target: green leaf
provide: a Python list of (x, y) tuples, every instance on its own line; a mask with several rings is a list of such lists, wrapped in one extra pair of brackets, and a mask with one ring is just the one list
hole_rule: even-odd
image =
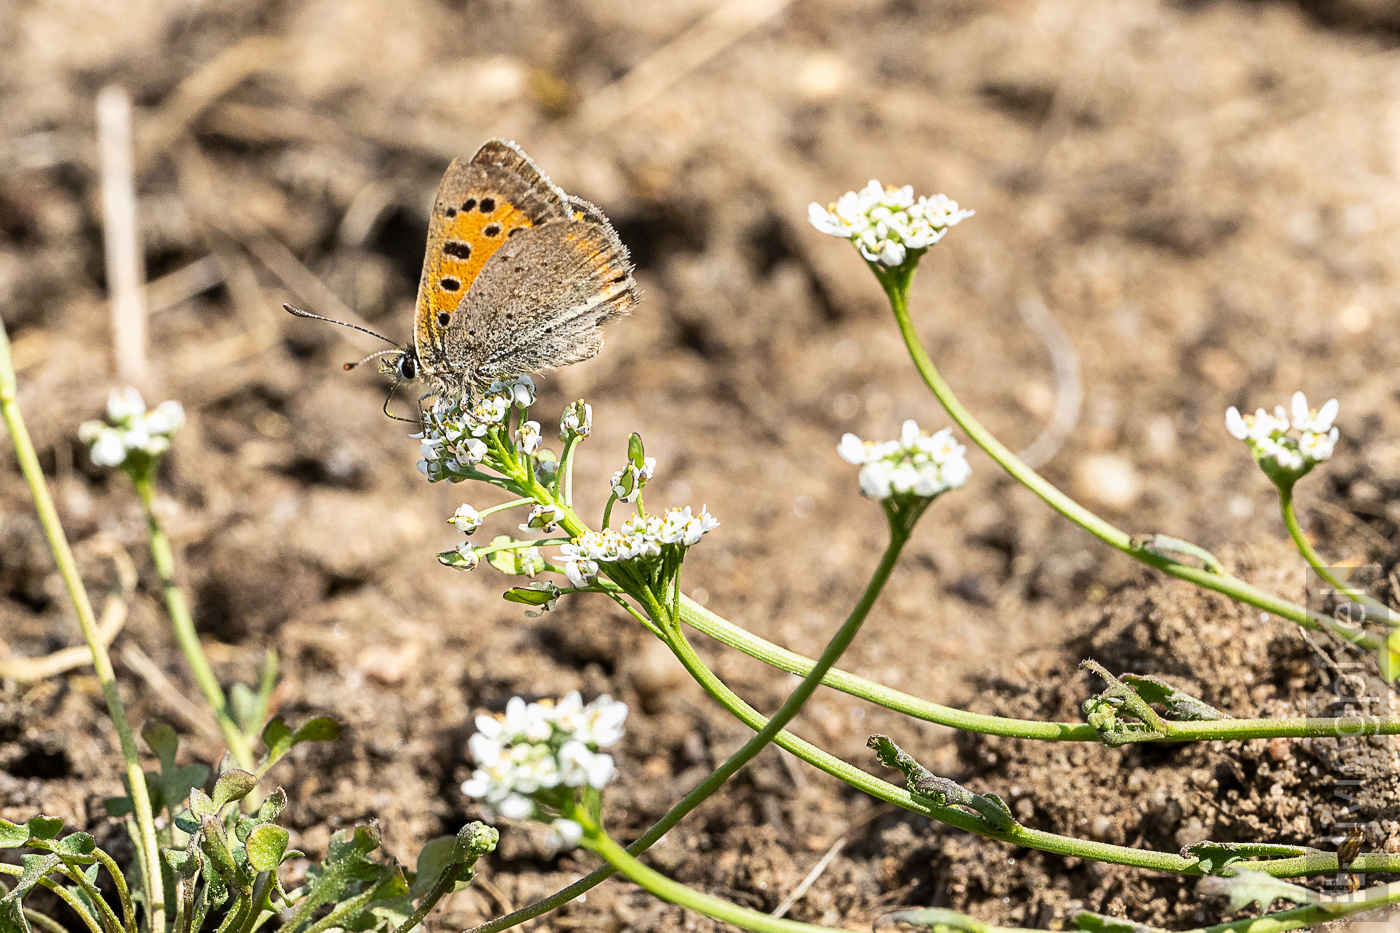
[(1146, 702), (1164, 704), (1168, 718), (1177, 721), (1207, 721), (1227, 718), (1224, 714), (1197, 698), (1175, 688), (1160, 678), (1148, 675), (1123, 674), (1121, 679), (1131, 685)]
[(27, 825), (13, 823), (6, 820), (0, 819), (0, 849), (7, 848), (16, 848), (26, 844), (30, 836), (30, 832)]
[(1091, 933), (1163, 933), (1159, 929), (1117, 918), (1110, 917), (1086, 911), (1078, 913), (1075, 919), (1076, 926), (1079, 930)]
[(457, 840), (456, 836), (440, 836), (427, 842), (420, 851), (416, 863), (416, 872), (409, 894), (415, 898), (427, 895), (444, 869), (458, 862), (456, 855)]
[(1312, 904), (1321, 901), (1318, 893), (1271, 876), (1264, 873), (1236, 868), (1235, 873), (1229, 877), (1212, 876), (1203, 879), (1197, 889), (1203, 894), (1222, 894), (1228, 898), (1227, 910), (1232, 912), (1241, 910), (1252, 904), (1257, 904), (1261, 911), (1267, 911), (1274, 899), (1282, 899), (1301, 904)]
[(1238, 864), (1242, 858), (1290, 858), (1304, 855), (1313, 850), (1301, 846), (1265, 843), (1222, 843), (1207, 841), (1181, 848), (1181, 856), (1195, 858), (1202, 871), (1209, 875), (1218, 875), (1223, 873), (1227, 866)]
[(227, 804), (241, 799), (249, 794), (257, 786), (257, 777), (250, 772), (240, 769), (232, 769), (220, 775), (215, 784), (212, 796), (212, 803), (216, 814)]
[(264, 824), (254, 828), (247, 838), (245, 846), (249, 863), (257, 872), (271, 871), (280, 865), (289, 842), (289, 834), (286, 829), (272, 824)]
[(172, 769), (179, 746), (179, 738), (173, 727), (163, 722), (156, 722), (148, 725), (142, 732), (142, 738), (156, 755), (160, 762), (162, 771)]
[(202, 787), (209, 777), (209, 767), (202, 764), (192, 764), (187, 766), (163, 770), (161, 778), (161, 791), (165, 808), (172, 812), (185, 802), (193, 788)]
[(72, 856), (86, 856), (96, 848), (95, 840), (92, 836), (84, 832), (74, 832), (55, 843), (52, 849), (55, 853)]
[(216, 815), (218, 809), (214, 804), (211, 798), (199, 788), (191, 789), (188, 800), (190, 813), (198, 819)]
[[(530, 553), (532, 549), (527, 547), (495, 551), (487, 556), (488, 562), (498, 570), (509, 575), (520, 575), (533, 576), (543, 570), (545, 563), (542, 557)], [(492, 539), (491, 546), (500, 546), (512, 544), (515, 540), (506, 534)]]
[(988, 933), (999, 928), (985, 923), (952, 910), (936, 908), (916, 908), (896, 911), (879, 917), (873, 927), (878, 929), (898, 923), (902, 923), (941, 933), (945, 931), (965, 931), (965, 933)]
[(269, 760), (274, 761), (281, 758), (292, 746), (292, 730), (287, 726), (283, 717), (279, 715), (272, 718), (264, 728), (261, 737), (268, 750)]
[(287, 801), (287, 793), (280, 787), (271, 792), (257, 810), (256, 819), (261, 823), (271, 823), (276, 821), (285, 808)]
[(65, 824), (61, 818), (53, 817), (37, 816), (29, 819), (26, 824), (28, 828), (31, 839), (42, 840), (54, 840)]
[(342, 733), (342, 728), (339, 722), (329, 717), (317, 717), (300, 726), (292, 735), (292, 744), (294, 745), (309, 741), (332, 741), (338, 739)]

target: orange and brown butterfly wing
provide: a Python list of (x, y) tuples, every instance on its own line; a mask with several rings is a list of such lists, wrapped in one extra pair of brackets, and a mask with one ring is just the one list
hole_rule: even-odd
[(453, 160), (440, 185), (433, 209), (415, 313), (415, 343), (424, 374), (431, 377), (442, 373), (448, 364), (444, 350), (444, 334), (457, 308), (490, 257), (512, 236), (528, 228), (569, 214), (564, 194), (540, 173), (516, 146), (501, 140), (491, 140), (468, 163)]

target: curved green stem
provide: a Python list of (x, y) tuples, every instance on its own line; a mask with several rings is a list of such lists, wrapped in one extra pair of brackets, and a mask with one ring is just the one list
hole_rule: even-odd
[(604, 859), (615, 869), (653, 895), (674, 904), (756, 933), (809, 933), (829, 930), (833, 928), (780, 918), (743, 907), (687, 887), (640, 863), (626, 850), (596, 827), (591, 833), (587, 833), (582, 842), (584, 846)]
[[(971, 732), (1050, 741), (1100, 741), (1100, 736), (1092, 726), (1081, 722), (1049, 722), (1019, 719), (976, 713), (937, 704), (833, 667), (822, 680), (823, 685), (911, 717)], [(1323, 737), (1400, 734), (1400, 717), (1384, 716), (1365, 717), (1236, 719), (1164, 722), (1168, 735), (1150, 740), (1158, 742), (1249, 739), (1283, 737)], [(773, 667), (803, 677), (813, 669), (814, 661), (774, 644), (726, 620), (687, 597), (682, 597), (680, 616), (684, 623), (724, 644)]]
[(1357, 589), (1336, 575), (1317, 553), (1301, 527), (1297, 514), (1291, 489), (1279, 489), (1281, 511), (1289, 534), (1304, 559), (1319, 576), (1348, 600), (1361, 606), (1369, 619), (1392, 626), (1400, 625), (1400, 619), (1387, 607), (1372, 597)]
[[(892, 573), (908, 537), (908, 529), (892, 527), (891, 540), (862, 596), (816, 662), (810, 663), (803, 679), (769, 721), (746, 743), (719, 767), (698, 784), (660, 820), (626, 849), (633, 856), (646, 850), (713, 793), (771, 742), (803, 707), (848, 647), (869, 614)], [(546, 899), (475, 928), (469, 933), (496, 933), (558, 907), (587, 891), (613, 874), (613, 869), (603, 867)], [(619, 596), (609, 594), (636, 615), (640, 616)], [(668, 638), (660, 630), (658, 636)]]
[[(1008, 830), (994, 826), (980, 817), (954, 807), (935, 806), (857, 768), (784, 730), (776, 736), (773, 743), (821, 770), (874, 797), (963, 830), (1018, 845), (1067, 856), (1188, 875), (1202, 875), (1197, 859), (1063, 836), (1017, 825)], [(711, 696), (748, 726), (758, 731), (768, 720), (741, 699), (700, 660), (682, 634), (670, 645), (683, 665)], [(1280, 877), (1337, 872), (1337, 860), (1334, 853), (1311, 853), (1305, 856), (1248, 863), (1249, 868)], [(1400, 869), (1400, 855), (1359, 855), (1352, 870), (1369, 872)]]
[(143, 863), (149, 924), (153, 933), (164, 933), (164, 895), (154, 821), (149, 794), (134, 738), (116, 682), (109, 654), (99, 634), (93, 609), (49, 491), (32, 442), (17, 403), (17, 384), (6, 330), (0, 321), (0, 417), (4, 420), (15, 449), (21, 472), (30, 490), (41, 523), (76, 615), (83, 636), (93, 656), (94, 671), (99, 681), (112, 723), (118, 735), (141, 841), (140, 854)]
[(1028, 466), (991, 434), (961, 403), (936, 368), (919, 339), (909, 313), (907, 296), (913, 270), (877, 270), (876, 274), (887, 295), (911, 359), (929, 389), (959, 427), (1007, 473), (1042, 499), (1047, 505), (1106, 544), (1158, 570), (1313, 629), (1322, 628), (1372, 651), (1382, 643), (1373, 635), (1356, 627), (1343, 625), (1326, 616), (1252, 586), (1234, 576), (1178, 562), (1151, 550), (1134, 547), (1130, 535), (1072, 499)]
[(1400, 883), (1381, 884), (1343, 897), (1325, 897), (1321, 903), (1311, 904), (1254, 918), (1218, 924), (1187, 933), (1280, 933), (1358, 914), (1400, 902)]
[(167, 611), (178, 642), (199, 688), (213, 711), (228, 748), (240, 768), (252, 771), (256, 764), (249, 738), (234, 719), (226, 696), (211, 668), (200, 643), (184, 592), (175, 579), (175, 562), (172, 547), (156, 514), (154, 505), (155, 491), (151, 476), (133, 476), (134, 485), (143, 506), (147, 522), (151, 554), (156, 571), (161, 580)]

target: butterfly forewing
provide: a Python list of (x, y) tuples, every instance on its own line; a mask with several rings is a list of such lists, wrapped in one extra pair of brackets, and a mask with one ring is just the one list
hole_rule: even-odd
[[(468, 164), (454, 159), (440, 184), (432, 214), (415, 315), (415, 345), (425, 369), (430, 372), (445, 365), (444, 334), (453, 314), (493, 253), (523, 229), (566, 215), (563, 196), (537, 169), (523, 174), (506, 156), (524, 157), (517, 149), (500, 141), (491, 141)], [(501, 155), (497, 161), (481, 158), (487, 152)]]

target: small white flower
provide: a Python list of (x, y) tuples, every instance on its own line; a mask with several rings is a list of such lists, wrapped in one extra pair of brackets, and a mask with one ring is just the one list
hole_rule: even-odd
[(480, 556), (477, 550), (470, 544), (462, 541), (455, 550), (460, 559), (453, 565), (457, 568), (467, 571), (475, 570), (479, 565)]
[(503, 395), (490, 395), (485, 397), (473, 407), (470, 413), (471, 419), (480, 426), (484, 427), (503, 423), (508, 415), (511, 404), (511, 399)]
[(517, 794), (511, 794), (502, 801), (496, 808), (500, 815), (508, 819), (522, 820), (531, 816), (534, 811), (534, 803), (527, 797)]
[(107, 467), (115, 467), (120, 465), (126, 460), (127, 448), (121, 433), (115, 429), (104, 427), (97, 435), (91, 446), (90, 456), (94, 464)]
[(483, 522), (481, 514), (473, 507), (463, 503), (447, 521), (453, 524), (465, 535), (470, 535), (480, 528)]
[(536, 505), (532, 510), (527, 521), (519, 526), (522, 531), (538, 530), (548, 533), (556, 529), (565, 514), (563, 509), (556, 505)]
[(652, 477), (654, 473), (656, 462), (654, 457), (645, 457), (641, 467), (629, 462), (625, 469), (614, 474), (611, 483), (612, 490), (621, 502), (629, 503), (634, 501), (641, 490)]
[(575, 848), (583, 836), (583, 828), (575, 821), (563, 818), (558, 818), (551, 823), (551, 832), (547, 837), (546, 842), (552, 848), (558, 850)]
[(1302, 456), (1308, 460), (1315, 462), (1324, 462), (1332, 456), (1336, 443), (1339, 438), (1339, 430), (1334, 426), (1326, 434), (1304, 431), (1299, 440), (1299, 450)]
[(534, 381), (527, 375), (521, 375), (509, 380), (497, 380), (488, 387), (486, 395), (506, 397), (511, 403), (523, 408), (527, 408), (534, 404), (537, 395)]
[(115, 389), (110, 392), (108, 402), (108, 416), (110, 421), (118, 423), (126, 422), (140, 417), (146, 413), (146, 407), (144, 401), (138, 390), (129, 386), (122, 389)]
[(185, 414), (182, 406), (178, 401), (168, 400), (159, 404), (146, 418), (146, 424), (147, 430), (154, 434), (170, 436), (185, 424)]
[(1315, 434), (1327, 434), (1332, 428), (1339, 411), (1339, 402), (1335, 399), (1331, 399), (1318, 411), (1310, 410), (1304, 392), (1298, 391), (1292, 396), (1292, 426), (1299, 431)]
[(572, 404), (564, 412), (561, 418), (560, 439), (566, 441), (573, 437), (586, 438), (591, 434), (592, 414), (591, 405), (579, 401)]
[(532, 421), (527, 421), (519, 427), (515, 435), (515, 442), (520, 452), (527, 456), (533, 455), (539, 449), (541, 442), (540, 426), (538, 422)]

